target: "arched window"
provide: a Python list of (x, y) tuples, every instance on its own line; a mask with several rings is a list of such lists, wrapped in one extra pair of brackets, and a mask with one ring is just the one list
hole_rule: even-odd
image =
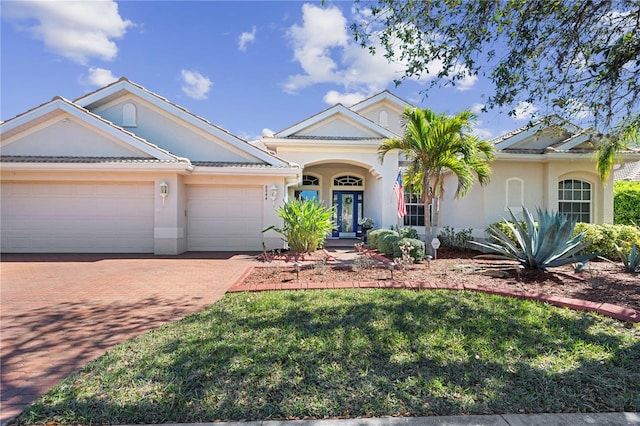
[(362, 186), (363, 184), (363, 179), (359, 177), (355, 176), (347, 175), (345, 175), (334, 178), (333, 186)]
[(315, 176), (311, 175), (303, 175), (303, 181), (302, 185), (305, 186), (319, 186), (319, 178)]
[(313, 199), (318, 200), (319, 198), (320, 180), (317, 176), (311, 175), (303, 175), (302, 183), (302, 187), (294, 191), (294, 195), (296, 199), (307, 200)]
[(585, 181), (574, 179), (567, 179), (559, 182), (558, 187), (558, 199), (559, 203), (558, 208), (559, 213), (564, 214), (573, 220), (580, 222), (591, 223), (592, 193), (591, 184)]
[(516, 177), (506, 179), (506, 189), (505, 210), (510, 209), (514, 214), (520, 212), (524, 203), (524, 180)]
[(388, 116), (388, 112), (383, 110), (379, 112), (379, 124), (384, 127), (388, 127), (389, 125)]
[(137, 127), (137, 113), (135, 105), (131, 103), (123, 104), (123, 116), (122, 127)]

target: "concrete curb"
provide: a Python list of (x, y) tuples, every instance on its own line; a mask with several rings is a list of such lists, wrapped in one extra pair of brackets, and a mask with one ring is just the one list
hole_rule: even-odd
[(405, 417), (360, 418), (348, 419), (308, 420), (277, 420), (238, 422), (229, 422), (165, 424), (162, 426), (565, 426), (588, 425), (613, 426), (640, 425), (640, 414), (635, 412), (619, 412), (615, 413), (559, 413), (525, 414), (481, 415), (457, 416)]

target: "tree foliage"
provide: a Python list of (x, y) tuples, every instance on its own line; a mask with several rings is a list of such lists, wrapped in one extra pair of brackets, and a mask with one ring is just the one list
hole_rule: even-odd
[(640, 182), (618, 181), (614, 183), (614, 224), (620, 224), (633, 225), (640, 226)]
[(270, 226), (264, 229), (263, 232), (273, 230), (282, 235), (284, 240), (292, 251), (296, 253), (300, 253), (313, 252), (323, 245), (326, 237), (329, 236), (334, 228), (333, 219), (333, 209), (325, 206), (322, 202), (314, 199), (306, 200), (293, 199), (295, 200), (290, 200), (277, 210), (277, 214), (283, 221), (283, 226)]
[(570, 117), (589, 115), (594, 126), (611, 134), (607, 142), (626, 141), (629, 136), (637, 135), (640, 118), (638, 103), (640, 91), (640, 0), (591, 0), (587, 1), (553, 0), (435, 0), (413, 1), (380, 0), (376, 3), (356, 1), (356, 6), (362, 19), (350, 25), (356, 40), (373, 52), (380, 48), (388, 59), (405, 64), (405, 73), (398, 81), (434, 74), (438, 77), (431, 84), (453, 84), (470, 75), (488, 76), (494, 86), (494, 93), (489, 95), (486, 101), (487, 108), (507, 106), (513, 112), (518, 101), (541, 104), (548, 110)]
[[(404, 184), (409, 186), (421, 194), (421, 200), (425, 205), (425, 212), (428, 212), (433, 198), (439, 198), (444, 192), (445, 172), (452, 172), (458, 183), (455, 196), (459, 198), (465, 195), (472, 185), (477, 179), (483, 186), (489, 182), (491, 173), (490, 163), (495, 155), (494, 148), (489, 142), (481, 140), (472, 135), (472, 125), (475, 115), (469, 111), (464, 111), (453, 116), (436, 113), (432, 110), (406, 107), (403, 116), (404, 134), (402, 138), (387, 139), (378, 148), (379, 157), (381, 162), (389, 151), (397, 149), (404, 153), (409, 164), (408, 172), (404, 178)], [(428, 213), (425, 213), (425, 221), (428, 229), (430, 226)]]

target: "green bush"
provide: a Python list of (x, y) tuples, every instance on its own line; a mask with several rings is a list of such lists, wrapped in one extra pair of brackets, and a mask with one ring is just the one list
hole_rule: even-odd
[(378, 229), (369, 231), (368, 236), (368, 245), (370, 249), (379, 249), (379, 242), (381, 238), (385, 235), (390, 234), (398, 234), (394, 231), (389, 229)]
[(612, 260), (621, 260), (620, 255), (616, 247), (617, 246), (625, 251), (629, 251), (634, 243), (640, 246), (640, 229), (630, 225), (617, 225), (605, 224), (599, 225), (584, 223), (578, 223), (575, 228), (575, 232), (581, 232), (585, 231), (585, 239), (590, 244), (585, 248), (585, 252), (589, 252), (598, 253), (599, 255)]
[(293, 252), (301, 253), (314, 251), (323, 245), (325, 238), (330, 235), (334, 227), (332, 219), (333, 215), (333, 209), (325, 206), (321, 201), (313, 200), (301, 200), (295, 199), (288, 202), (282, 207), (277, 210), (277, 214), (283, 221), (283, 227), (271, 226), (264, 229), (263, 232), (273, 230), (281, 234)]
[(394, 252), (394, 247), (401, 238), (399, 234), (395, 231), (391, 231), (390, 233), (387, 233), (380, 237), (378, 241), (378, 250), (383, 253), (387, 255), (392, 256)]
[(614, 224), (636, 225), (640, 225), (640, 182), (620, 181), (614, 182)]
[(410, 255), (416, 262), (421, 261), (425, 258), (425, 243), (419, 239), (409, 238), (401, 238), (395, 243), (393, 250), (393, 257), (398, 258), (402, 257), (402, 251), (400, 247), (405, 244), (409, 244), (411, 247), (410, 251)]
[(438, 237), (445, 246), (459, 250), (466, 250), (469, 242), (474, 240), (472, 235), (473, 229), (471, 228), (463, 229), (457, 233), (453, 227), (445, 226), (441, 232)]
[(417, 230), (415, 228), (411, 227), (405, 227), (401, 228), (399, 233), (402, 238), (417, 239), (419, 239), (419, 235)]

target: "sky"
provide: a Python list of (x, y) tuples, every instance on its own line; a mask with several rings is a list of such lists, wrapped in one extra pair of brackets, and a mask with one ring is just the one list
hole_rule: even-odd
[(455, 86), (432, 88), (424, 98), (431, 79), (408, 80), (396, 87), (393, 81), (402, 75), (403, 64), (390, 64), (382, 55), (374, 56), (356, 43), (348, 25), (363, 16), (354, 10), (352, 1), (219, 1), (79, 1), (57, 0), (40, 2), (3, 0), (0, 4), (0, 119), (5, 121), (59, 96), (72, 100), (106, 85), (123, 76), (170, 101), (248, 141), (282, 130), (337, 103), (349, 106), (386, 89), (415, 106), (451, 114), (470, 108), (479, 114), (474, 130), (481, 138), (490, 139), (528, 124), (532, 113), (540, 114), (539, 107), (529, 104), (514, 105), (516, 118), (507, 115), (509, 108), (480, 113), (487, 95), (491, 94), (492, 85), (481, 77), (469, 77)]

